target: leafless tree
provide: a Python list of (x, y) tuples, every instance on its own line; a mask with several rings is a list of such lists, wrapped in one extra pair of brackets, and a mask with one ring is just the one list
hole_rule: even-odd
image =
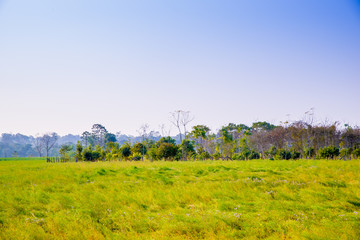
[(35, 148), (39, 154), (39, 157), (42, 157), (42, 154), (44, 147), (42, 139), (43, 138), (37, 135), (34, 139), (33, 145), (34, 143)]
[[(182, 142), (182, 132), (183, 134), (185, 139), (186, 139), (187, 133), (186, 127), (190, 121), (191, 122), (194, 118), (193, 115), (192, 117), (189, 111), (177, 110), (173, 112), (172, 111), (170, 121), (179, 131), (180, 139), (181, 144)], [(182, 149), (182, 154), (185, 161), (186, 159), (186, 151), (184, 151), (184, 147), (187, 151), (187, 142), (185, 140), (185, 145)], [(183, 133), (181, 129), (181, 128), (183, 128)]]
[(182, 142), (182, 138), (181, 123), (181, 114), (182, 110), (176, 110), (176, 111), (169, 113), (171, 114), (170, 118), (170, 122), (178, 129), (180, 136), (180, 142)]
[(52, 132), (54, 133), (47, 133), (42, 136), (41, 139), (42, 144), (46, 152), (46, 155), (48, 158), (50, 150), (53, 148), (57, 141), (59, 137), (56, 133)]
[(138, 132), (142, 139), (142, 162), (144, 159), (145, 146), (145, 142), (147, 139), (149, 134), (148, 133), (149, 125), (147, 124), (143, 124), (137, 132)]
[(171, 128), (170, 126), (168, 129), (167, 129), (165, 124), (161, 124), (160, 126), (159, 124), (159, 127), (161, 131), (162, 137), (169, 136), (170, 136)]

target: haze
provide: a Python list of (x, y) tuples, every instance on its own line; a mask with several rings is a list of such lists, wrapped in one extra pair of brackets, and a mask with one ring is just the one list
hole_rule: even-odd
[[(32, 134), (54, 131), (63, 135), (69, 133), (80, 134), (96, 123), (103, 124), (109, 131), (136, 134), (136, 130), (144, 123), (148, 123), (152, 129), (159, 130), (158, 125), (164, 123), (169, 125), (169, 113), (179, 109), (191, 111), (195, 118), (192, 124), (204, 124), (215, 130), (230, 122), (250, 124), (255, 121), (268, 121), (277, 125), (280, 121), (300, 119), (312, 106), (318, 121), (329, 119), (359, 125), (360, 81), (360, 3), (354, 0), (277, 0), (169, 1), (162, 0), (148, 1), (143, 0), (121, 1), (54, 1), (0, 1), (0, 132)], [(174, 127), (171, 135), (177, 134)]]

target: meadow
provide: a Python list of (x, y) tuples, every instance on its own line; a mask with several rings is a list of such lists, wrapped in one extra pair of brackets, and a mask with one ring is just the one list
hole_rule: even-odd
[(100, 162), (52, 163), (37, 160), (33, 161), (0, 161), (0, 239), (360, 239), (360, 160), (343, 161), (335, 160), (318, 160), (276, 161), (264, 160), (242, 161), (152, 162)]

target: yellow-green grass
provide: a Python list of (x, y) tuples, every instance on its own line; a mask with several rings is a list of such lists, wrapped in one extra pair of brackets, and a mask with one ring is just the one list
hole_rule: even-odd
[(360, 160), (344, 161), (311, 160), (283, 161), (257, 160), (253, 161), (158, 162), (136, 162), (48, 163), (44, 161), (8, 161), (0, 162), (0, 239), (240, 239), (360, 239)]
[(20, 161), (35, 160), (46, 160), (46, 157), (8, 157), (6, 158), (0, 158), (0, 161)]

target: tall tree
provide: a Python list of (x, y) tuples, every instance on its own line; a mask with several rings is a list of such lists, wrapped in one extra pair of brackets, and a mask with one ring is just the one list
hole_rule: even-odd
[(144, 157), (146, 149), (145, 142), (146, 142), (148, 137), (148, 133), (149, 125), (147, 124), (143, 124), (138, 131), (139, 135), (141, 136), (142, 142), (142, 148), (141, 152), (142, 158), (142, 162), (144, 159)]
[[(187, 126), (194, 118), (190, 113), (190, 111), (189, 111), (178, 110), (173, 112), (172, 111), (170, 120), (174, 126), (176, 126), (179, 131), (181, 145), (183, 142), (182, 135), (182, 131), (184, 135), (185, 140), (187, 136)], [(187, 158), (186, 153), (188, 151), (184, 151), (184, 149), (187, 149), (187, 141), (184, 142), (184, 147), (182, 150), (182, 154), (184, 161)], [(183, 131), (180, 129), (183, 128)]]
[(105, 145), (105, 137), (108, 132), (104, 126), (100, 124), (94, 124), (92, 127), (92, 134), (91, 134), (94, 140), (94, 145), (100, 145), (98, 146), (104, 147)]
[(39, 155), (39, 157), (42, 157), (42, 153), (44, 149), (43, 141), (42, 140), (40, 136), (39, 136), (35, 137), (35, 138), (33, 142), (35, 148)]
[(48, 133), (44, 134), (41, 138), (42, 143), (46, 152), (46, 157), (50, 156), (49, 155), (50, 150), (54, 147), (59, 137), (55, 132), (51, 133)]
[(208, 135), (210, 131), (210, 128), (204, 125), (197, 125), (192, 127), (192, 132), (191, 132), (195, 140), (197, 147), (198, 152), (206, 151), (206, 148), (205, 143)]
[(81, 136), (82, 142), (85, 147), (86, 148), (90, 142), (91, 140), (90, 141), (91, 135), (91, 133), (87, 131), (84, 131)]

